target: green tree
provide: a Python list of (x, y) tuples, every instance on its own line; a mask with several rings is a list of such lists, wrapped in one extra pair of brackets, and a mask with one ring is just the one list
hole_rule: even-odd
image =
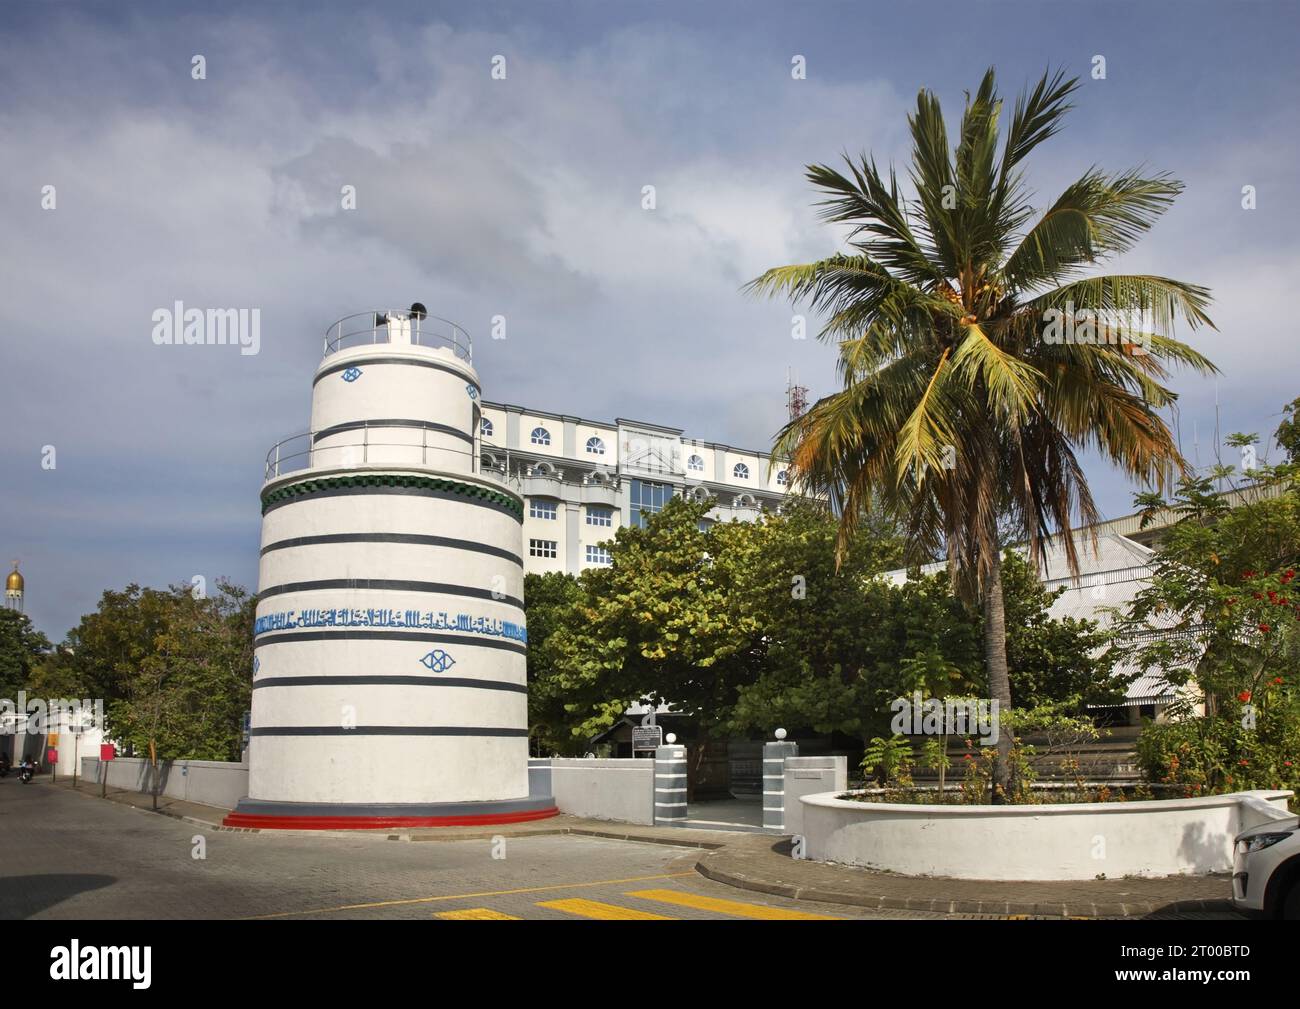
[[(986, 689), (979, 619), (953, 595), (945, 573), (893, 585), (878, 576), (899, 563), (902, 544), (891, 523), (880, 517), (837, 556), (838, 521), (823, 504), (795, 499), (758, 521), (722, 523), (701, 532), (698, 520), (707, 506), (676, 500), (644, 529), (623, 530), (611, 546), (611, 567), (589, 569), (577, 580), (564, 575), (531, 576), (525, 585), (529, 625), (530, 707), (534, 738), (548, 752), (581, 753), (591, 736), (611, 725), (637, 700), (655, 698), (695, 715), (708, 733), (769, 734), (776, 726), (866, 739), (890, 731), (891, 702), (919, 688), (926, 697)], [(1107, 673), (1090, 655), (1098, 637), (1089, 621), (1051, 621), (1047, 612), (1055, 595), (1044, 591), (1024, 561), (1009, 555), (1007, 590), (1013, 676), (1026, 684), (1025, 697), (1079, 703), (1079, 695)]]
[(586, 750), (586, 740), (575, 736), (572, 730), (574, 703), (564, 684), (563, 675), (555, 666), (553, 634), (574, 614), (584, 597), (578, 579), (565, 573), (526, 574), (524, 594), (528, 632), (527, 661), (528, 668), (530, 733), (539, 754), (579, 755)]
[(1300, 411), (1300, 398), (1296, 398), (1284, 407), (1284, 418), (1275, 433), (1274, 439), (1284, 451), (1287, 457), (1285, 461), (1293, 464), (1300, 464)]
[[(849, 540), (862, 516), (883, 501), (904, 523), (915, 556), (947, 556), (960, 594), (982, 608), (985, 660), (991, 696), (1011, 709), (999, 528), (1041, 560), (1050, 535), (1098, 518), (1077, 451), (1089, 447), (1141, 482), (1163, 486), (1171, 469), (1185, 465), (1159, 412), (1175, 397), (1162, 382), (1172, 364), (1212, 372), (1210, 361), (1170, 335), (1179, 318), (1193, 328), (1210, 324), (1206, 288), (1154, 275), (1084, 275), (1087, 269), (1133, 247), (1182, 190), (1170, 176), (1089, 169), (1039, 214), (1033, 209), (1022, 172), (1026, 157), (1059, 130), (1078, 81), (1047, 73), (1017, 101), (999, 156), (1001, 104), (991, 68), (967, 103), (953, 148), (937, 97), (923, 89), (909, 122), (913, 146), (910, 198), (865, 155), (843, 174), (825, 165), (808, 166), (808, 179), (825, 194), (822, 217), (849, 228), (850, 251), (808, 264), (775, 267), (750, 283), (753, 293), (788, 295), (830, 315), (820, 337), (838, 341), (843, 387), (782, 429), (775, 450), (791, 457), (794, 482), (829, 493), (842, 505), (841, 538)], [(994, 773), (995, 802), (1004, 795), (1011, 738), (1003, 732)], [(1074, 542), (1065, 539), (1071, 570), (1078, 571)]]
[(53, 684), (58, 684), (62, 691), (85, 697), (103, 698), (106, 707), (126, 696), (128, 679), (154, 650), (157, 638), (165, 629), (176, 590), (167, 591), (144, 587), (131, 583), (122, 590), (105, 590), (94, 612), (84, 615), (53, 654), (42, 673)]
[(566, 697), (572, 737), (583, 741), (615, 723), (631, 704), (642, 700), (671, 703), (675, 710), (692, 716), (703, 738), (730, 714), (737, 687), (752, 666), (757, 632), (752, 620), (734, 614), (726, 603), (734, 588), (735, 572), (730, 553), (712, 546), (726, 527), (699, 528), (709, 506), (674, 498), (643, 527), (620, 527), (610, 548), (611, 566), (585, 570), (579, 578), (582, 594), (547, 638), (544, 662), (545, 681), (536, 685), (545, 698)]
[(1174, 686), (1192, 685), (1203, 699), (1209, 715), (1233, 707), (1233, 700), (1242, 694), (1257, 695), (1276, 678), (1292, 678), (1300, 652), (1300, 593), (1294, 583), (1300, 567), (1300, 493), (1292, 466), (1256, 469), (1251, 482), (1239, 484), (1231, 498), (1215, 490), (1214, 481), (1228, 477), (1227, 467), (1182, 481), (1171, 503), (1147, 494), (1140, 499), (1149, 512), (1169, 507), (1178, 518), (1164, 535), (1153, 562), (1153, 574), (1124, 615), (1114, 652), (1143, 669), (1156, 669)]
[(16, 701), (19, 690), (31, 690), (33, 686), (33, 674), (43, 661), (51, 646), (46, 636), (34, 627), (29, 616), (8, 608), (0, 610), (0, 696)]
[[(1300, 685), (1295, 672), (1300, 661), (1300, 593), (1295, 586), (1300, 567), (1300, 473), (1291, 446), (1294, 402), (1275, 438), (1288, 452), (1289, 462), (1252, 468), (1247, 474), (1223, 465), (1182, 481), (1170, 502), (1152, 493), (1138, 496), (1146, 517), (1168, 508), (1177, 517), (1159, 544), (1150, 581), (1124, 612), (1113, 654), (1143, 670), (1158, 670), (1167, 682), (1182, 690), (1165, 723), (1145, 725), (1139, 739), (1138, 758), (1149, 780), (1183, 788), (1187, 794), (1249, 788), (1300, 788)], [(1236, 434), (1226, 439), (1229, 445), (1245, 448), (1258, 442), (1255, 435)]]
[[(800, 613), (809, 612), (805, 624), (787, 632), (786, 646), (780, 631), (770, 635), (766, 657), (753, 681), (741, 687), (731, 723), (737, 728), (770, 731), (774, 725), (823, 733), (839, 732), (861, 739), (889, 731), (892, 702), (918, 687), (918, 664), (930, 663), (954, 670), (961, 680), (984, 684), (977, 624), (949, 589), (945, 574), (911, 580), (896, 586), (875, 578), (826, 580), (817, 603), (789, 619), (781, 611), (763, 615), (763, 628), (798, 622)], [(823, 562), (834, 568), (833, 529)]]
[[(113, 667), (120, 694), (106, 709), (108, 734), (154, 762), (178, 759), (239, 760), (242, 741), (241, 716), (250, 707), (254, 599), (244, 590), (222, 580), (214, 594), (196, 599), (187, 586), (176, 586), (165, 592), (146, 590), (135, 594), (142, 613), (112, 608), (125, 616), (124, 627), (137, 628), (156, 620), (156, 630), (146, 650), (129, 649), (129, 657), (114, 662)], [(90, 655), (93, 664), (110, 662), (112, 655)], [(119, 636), (109, 633), (104, 640), (117, 642)]]
[(726, 599), (736, 621), (757, 629), (752, 676), (740, 685), (728, 728), (736, 732), (758, 731), (765, 735), (777, 726), (827, 733), (840, 732), (863, 738), (873, 730), (882, 731), (887, 701), (879, 697), (875, 640), (882, 636), (888, 624), (889, 599), (883, 587), (873, 582), (875, 575), (901, 562), (901, 542), (890, 524), (880, 519), (855, 541), (836, 564), (836, 523), (825, 507), (813, 502), (795, 502), (755, 523), (735, 523), (715, 529), (719, 556), (736, 573), (735, 591)]

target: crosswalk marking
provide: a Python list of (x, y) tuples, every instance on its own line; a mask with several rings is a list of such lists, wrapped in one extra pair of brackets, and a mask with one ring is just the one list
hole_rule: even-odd
[(536, 906), (598, 920), (676, 920), (665, 916), (590, 900), (576, 898), (544, 902), (539, 902)]
[(515, 916), (503, 913), (487, 908), (471, 908), (459, 910), (435, 913), (437, 918), (447, 920), (522, 920)]
[(829, 916), (710, 897), (684, 891), (665, 889), (649, 889), (630, 892), (625, 896), (651, 901), (670, 904), (739, 917), (762, 920), (838, 920)]

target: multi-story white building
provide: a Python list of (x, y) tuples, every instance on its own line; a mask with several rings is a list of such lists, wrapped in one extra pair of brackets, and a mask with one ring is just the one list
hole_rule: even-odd
[(686, 438), (682, 429), (619, 418), (610, 423), (506, 404), (482, 402), (478, 433), (480, 470), (484, 476), (494, 476), (525, 497), (524, 560), (526, 573), (565, 572), (575, 574), (586, 568), (609, 563), (608, 550), (600, 544), (613, 539), (618, 527), (644, 524), (647, 514), (659, 511), (673, 495), (713, 502), (705, 522), (752, 519), (780, 505), (788, 489), (785, 464), (766, 453)]

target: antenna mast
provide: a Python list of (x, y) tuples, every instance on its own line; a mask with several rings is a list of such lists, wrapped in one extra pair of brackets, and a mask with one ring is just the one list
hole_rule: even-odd
[(787, 368), (787, 386), (786, 391), (789, 420), (793, 421), (799, 418), (807, 409), (807, 404), (808, 387), (796, 384), (791, 369)]

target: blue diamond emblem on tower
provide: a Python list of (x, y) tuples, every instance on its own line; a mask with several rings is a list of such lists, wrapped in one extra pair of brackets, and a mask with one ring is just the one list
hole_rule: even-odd
[(355, 381), (361, 376), (362, 372), (359, 368), (353, 367), (349, 367), (342, 372), (341, 376), (344, 381), (350, 383)]
[(468, 395), (471, 400), (478, 400), (478, 391), (475, 386), (471, 384), (467, 384), (466, 389)]
[(443, 672), (455, 665), (455, 660), (445, 651), (441, 649), (433, 649), (419, 661), (434, 672)]
[(259, 671), (260, 667), (260, 658), (255, 655), (253, 663), (253, 670), (255, 674)]

